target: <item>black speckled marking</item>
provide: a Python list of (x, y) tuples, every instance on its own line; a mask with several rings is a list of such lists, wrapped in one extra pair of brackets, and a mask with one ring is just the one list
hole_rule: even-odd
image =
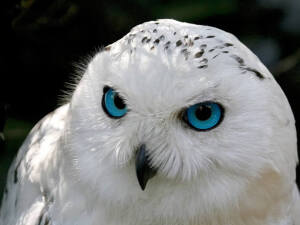
[(49, 217), (46, 217), (44, 225), (50, 225), (51, 220), (50, 219)]
[(244, 60), (240, 57), (236, 55), (231, 55), (231, 57), (235, 59), (240, 65), (240, 66), (244, 66), (245, 64), (244, 65)]
[(229, 51), (222, 51), (222, 53), (226, 53), (225, 54), (229, 53)]
[(162, 34), (159, 38), (159, 40), (163, 41), (165, 38), (164, 34), (163, 36)]
[(160, 24), (158, 23), (160, 22), (155, 22), (156, 25)]
[(197, 40), (202, 38), (202, 36), (198, 36), (194, 37), (194, 40)]
[(154, 49), (154, 46), (153, 46), (149, 49), (152, 50)]
[(50, 225), (51, 220), (50, 219), (47, 215), (45, 219), (44, 218), (44, 223), (42, 223), (43, 221), (43, 219), (45, 215), (44, 209), (43, 209), (39, 217), (37, 225)]
[(145, 37), (142, 37), (144, 38), (140, 41), (143, 43), (145, 43), (147, 39), (146, 35)]
[(200, 48), (204, 48), (203, 49), (207, 47), (207, 45), (206, 44), (202, 44), (201, 46), (200, 44)]
[(208, 65), (202, 65), (197, 68), (201, 69), (204, 69), (208, 67)]
[(216, 36), (212, 35), (210, 35), (205, 38), (214, 38)]
[(209, 52), (212, 52), (216, 49), (212, 48), (214, 49), (210, 49)]
[(208, 59), (204, 58), (205, 59), (203, 59), (198, 63), (208, 63)]
[(178, 32), (174, 32), (173, 35), (176, 35), (177, 33)]
[(42, 224), (43, 215), (42, 213), (39, 217), (37, 225), (42, 225), (41, 222)]
[(181, 53), (186, 53), (187, 51), (186, 47), (185, 49), (183, 49), (182, 48)]
[(52, 204), (54, 202), (53, 195), (52, 197), (51, 195), (49, 199), (49, 193), (47, 190), (44, 190), (43, 194), (45, 202), (45, 204), (42, 210), (41, 210), (37, 225), (50, 225), (51, 223), (51, 219), (48, 214), (48, 212), (47, 214), (50, 204)]
[(231, 43), (225, 43), (224, 46), (227, 47), (233, 46), (233, 44)]
[(154, 28), (153, 33), (157, 33), (157, 29), (155, 29)]
[(202, 49), (194, 55), (195, 58), (199, 58), (204, 54), (204, 50)]
[(148, 38), (146, 42), (147, 43), (149, 43), (151, 40), (151, 38)]
[(154, 41), (154, 44), (157, 44), (155, 45), (159, 44), (160, 40), (161, 39), (157, 39)]
[(260, 72), (255, 69), (248, 67), (244, 67), (243, 69), (247, 71), (252, 72), (260, 79), (264, 79), (265, 78)]
[(185, 57), (185, 60), (187, 60), (190, 53), (186, 48), (184, 49), (183, 50), (182, 48), (181, 53), (183, 53)]
[(164, 46), (165, 49), (168, 49), (171, 42), (169, 41), (165, 43)]
[(211, 58), (214, 59), (220, 55), (218, 54), (216, 54), (216, 55)]
[(181, 45), (182, 45), (182, 41), (180, 40), (179, 39), (176, 43), (176, 47), (177, 47)]
[(186, 35), (183, 37), (187, 39), (188, 37), (188, 35)]

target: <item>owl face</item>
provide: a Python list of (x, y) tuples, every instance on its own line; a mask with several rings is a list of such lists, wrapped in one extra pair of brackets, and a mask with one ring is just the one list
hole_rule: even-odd
[[(82, 181), (88, 183), (99, 195), (107, 197), (107, 201), (126, 202), (130, 199), (137, 202), (146, 200), (149, 196), (157, 196), (163, 203), (157, 204), (164, 208), (166, 203), (176, 208), (180, 202), (179, 197), (184, 202), (189, 199), (189, 203), (213, 201), (222, 201), (225, 205), (243, 191), (248, 182), (258, 176), (264, 169), (273, 167), (277, 153), (283, 145), (291, 146), (295, 143), (287, 143), (282, 136), (293, 135), (293, 117), (286, 99), (270, 73), (254, 55), (232, 35), (212, 27), (199, 26), (168, 20), (161, 20), (140, 25), (132, 29), (130, 33), (115, 43), (107, 47), (93, 58), (89, 64), (81, 81), (77, 87), (71, 102), (72, 117), (69, 126), (76, 131), (71, 138), (70, 143), (75, 161), (74, 165)], [(227, 185), (233, 193), (224, 193), (216, 199), (209, 201), (207, 196), (214, 196), (222, 190), (226, 190)], [(187, 198), (186, 191), (192, 193)], [(174, 195), (179, 196), (175, 202)]]

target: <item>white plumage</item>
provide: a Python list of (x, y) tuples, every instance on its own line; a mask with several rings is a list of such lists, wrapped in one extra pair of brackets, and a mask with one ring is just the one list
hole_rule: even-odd
[[(95, 55), (89, 63), (69, 102), (44, 118), (34, 127), (22, 146), (10, 169), (1, 209), (0, 225), (300, 225), (300, 205), (299, 194), (295, 181), (295, 168), (298, 160), (297, 153), (295, 123), (289, 104), (284, 94), (270, 73), (254, 54), (232, 35), (216, 28), (183, 23), (172, 20), (161, 20), (142, 24), (135, 27), (124, 37)], [(192, 128), (186, 113), (190, 107), (207, 102), (217, 103), (223, 110), (222, 118), (213, 128), (203, 131)], [(121, 108), (126, 105), (127, 113), (115, 119), (105, 109), (107, 88), (113, 88), (123, 102), (117, 104)], [(144, 172), (155, 172), (145, 179)], [(147, 154), (143, 159), (137, 159), (143, 153)], [(148, 167), (139, 170), (139, 165)]]

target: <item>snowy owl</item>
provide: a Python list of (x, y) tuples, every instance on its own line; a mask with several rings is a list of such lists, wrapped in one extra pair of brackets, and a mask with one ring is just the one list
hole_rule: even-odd
[(45, 117), (34, 127), (22, 146), (9, 171), (7, 185), (4, 192), (0, 220), (0, 225), (300, 225), (300, 201), (298, 189), (295, 183), (295, 168), (298, 160), (294, 117), (286, 97), (270, 73), (254, 54), (233, 35), (213, 27), (196, 25), (167, 19), (143, 23), (135, 27), (121, 39), (98, 52), (88, 63), (72, 95), (67, 103)]

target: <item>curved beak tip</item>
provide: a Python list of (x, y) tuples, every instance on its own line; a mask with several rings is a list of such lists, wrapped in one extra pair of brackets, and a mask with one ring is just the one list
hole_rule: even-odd
[(144, 144), (140, 146), (137, 152), (135, 164), (136, 168), (136, 173), (138, 181), (139, 184), (142, 190), (145, 190), (146, 185), (149, 179), (150, 179), (156, 174), (156, 170), (149, 166), (150, 162), (147, 156), (146, 152), (146, 148)]

